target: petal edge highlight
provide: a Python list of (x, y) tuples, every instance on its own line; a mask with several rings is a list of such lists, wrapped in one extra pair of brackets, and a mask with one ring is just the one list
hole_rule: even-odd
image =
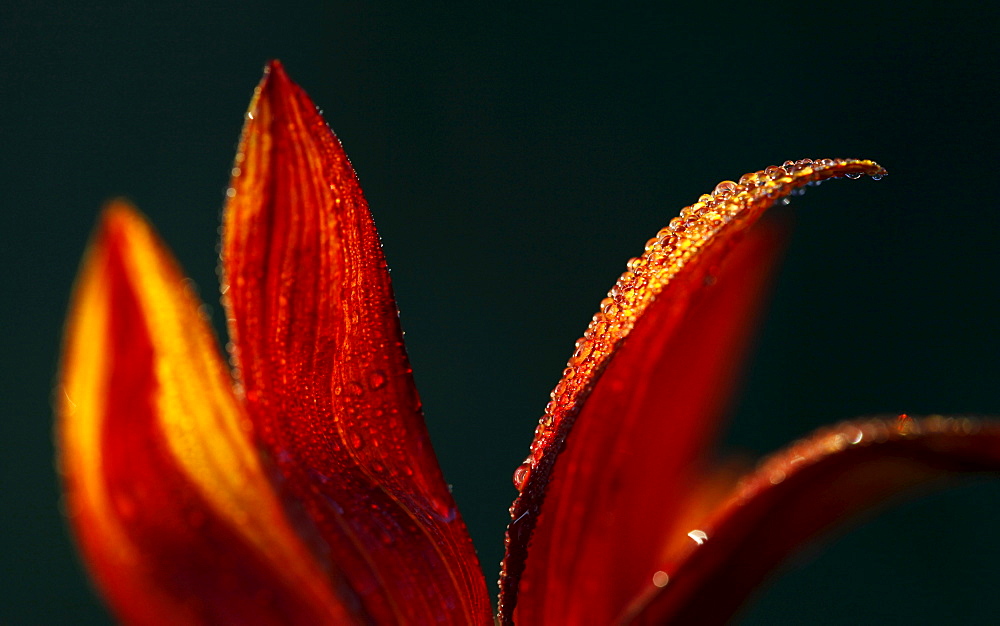
[[(726, 396), (735, 371), (727, 358), (742, 350), (782, 238), (773, 220), (759, 220), (767, 208), (799, 188), (832, 177), (882, 176), (885, 170), (872, 161), (845, 159), (804, 160), (745, 175), (737, 182), (725, 181), (687, 208), (647, 243), (645, 254), (631, 262), (578, 344), (537, 428), (529, 457), (518, 471), (525, 479), (511, 511), (499, 601), (501, 623), (512, 624), (520, 592), (529, 594), (530, 602), (517, 611), (524, 623), (543, 623), (577, 610), (577, 618), (601, 622), (614, 620), (633, 598), (635, 566), (654, 557), (660, 549), (647, 534), (661, 534), (665, 529), (652, 528), (688, 498), (687, 479), (698, 476), (697, 467), (726, 405), (715, 396)], [(635, 516), (641, 532), (615, 531), (616, 549), (565, 548), (582, 543), (570, 539), (588, 527), (601, 526), (597, 533), (607, 537), (617, 511), (626, 514), (615, 502), (634, 480), (645, 481), (652, 475), (661, 477), (659, 488), (667, 492), (662, 501)], [(581, 587), (589, 579), (585, 573), (615, 567), (611, 579), (621, 584), (602, 596), (601, 607), (574, 603), (573, 596), (595, 597)], [(627, 443), (641, 437), (655, 421), (658, 431), (643, 441), (665, 441), (667, 465), (645, 463), (650, 451), (630, 452)], [(718, 382), (719, 388), (691, 376), (696, 364), (684, 365), (695, 357), (709, 380)], [(604, 441), (612, 441), (613, 450), (596, 466)], [(624, 436), (615, 429), (623, 422), (630, 424)], [(662, 382), (662, 374), (688, 383)], [(616, 364), (630, 362), (624, 371), (615, 372)]]

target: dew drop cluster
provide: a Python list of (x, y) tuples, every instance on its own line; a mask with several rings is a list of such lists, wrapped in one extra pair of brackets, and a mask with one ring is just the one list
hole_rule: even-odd
[(738, 181), (723, 181), (709, 194), (702, 194), (695, 203), (686, 207), (652, 238), (646, 242), (644, 253), (628, 262), (627, 268), (600, 304), (600, 308), (579, 340), (539, 422), (529, 455), (514, 473), (513, 482), (520, 492), (524, 490), (532, 473), (559, 433), (563, 417), (572, 416), (575, 408), (621, 340), (627, 336), (642, 313), (681, 270), (724, 229), (736, 227), (748, 217), (761, 212), (795, 192), (830, 178), (858, 178), (864, 175), (880, 178), (887, 174), (882, 167), (870, 160), (842, 159), (801, 159), (743, 175)]

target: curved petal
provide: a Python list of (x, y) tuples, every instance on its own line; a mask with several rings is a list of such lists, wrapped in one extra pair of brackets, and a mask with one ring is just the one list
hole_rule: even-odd
[(519, 623), (612, 623), (630, 603), (664, 553), (677, 549), (676, 525), (685, 523), (678, 514), (690, 509), (704, 473), (703, 457), (724, 411), (732, 382), (784, 236), (783, 222), (773, 212), (763, 221), (764, 209), (806, 184), (832, 177), (885, 173), (872, 161), (843, 160), (803, 161), (743, 176), (739, 182), (721, 182), (712, 195), (704, 195), (646, 244), (646, 253), (631, 262), (579, 343), (537, 429), (530, 456), (514, 475), (522, 493), (512, 506), (500, 596), (501, 621), (512, 624), (515, 614)]
[(372, 219), (352, 168), (339, 143), (304, 92), (290, 81), (279, 64), (271, 63), (248, 112), (224, 218), (223, 266), (233, 354), (249, 415), (280, 475), (280, 484), (290, 503), (297, 503), (317, 542), (317, 555), (343, 570), (365, 613), (376, 623), (490, 623), (489, 599), (475, 552), (431, 449), (405, 351), (389, 275)]
[(832, 526), (850, 520), (860, 512), (884, 504), (893, 497), (961, 473), (1000, 471), (1000, 425), (965, 419), (948, 419), (938, 416), (917, 420), (903, 416), (896, 420), (871, 420), (846, 423), (819, 431), (763, 462), (758, 470), (743, 479), (716, 515), (698, 527), (700, 542), (689, 541), (686, 553), (678, 562), (664, 564), (662, 570), (652, 573), (644, 596), (633, 606), (631, 624), (725, 624), (745, 598), (787, 555)]
[(291, 526), (246, 429), (246, 415), (232, 392), (231, 379), (218, 353), (217, 344), (177, 266), (141, 217), (131, 208), (119, 202), (107, 209), (88, 251), (76, 287), (65, 340), (58, 402), (60, 466), (65, 484), (67, 510), (91, 571), (120, 620), (134, 624), (315, 623), (332, 620), (351, 621), (350, 596), (334, 594), (325, 575)]

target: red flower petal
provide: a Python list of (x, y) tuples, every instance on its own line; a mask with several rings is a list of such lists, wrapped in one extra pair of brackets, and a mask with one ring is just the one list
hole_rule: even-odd
[(59, 399), (60, 466), (65, 484), (67, 510), (92, 574), (120, 620), (133, 624), (308, 623), (349, 620), (354, 611), (345, 595), (336, 594), (310, 551), (291, 526), (245, 428), (246, 415), (232, 392), (230, 376), (219, 356), (217, 344), (178, 268), (146, 223), (132, 208), (119, 204), (108, 209), (90, 247), (75, 290), (64, 348)]
[(885, 173), (871, 161), (827, 160), (819, 162), (802, 161), (744, 176), (739, 183), (727, 182), (686, 210), (647, 244), (645, 256), (633, 260), (583, 337), (539, 425), (529, 458), (514, 480), (523, 482), (521, 494), (513, 506), (500, 593), (501, 620), (511, 624), (515, 602), (519, 623), (610, 623), (620, 616), (660, 563), (683, 546), (681, 529), (704, 482), (704, 456), (713, 437), (772, 266), (783, 241), (780, 219), (759, 220), (765, 209), (800, 186), (834, 176)]
[(389, 276), (372, 219), (347, 156), (304, 92), (290, 81), (279, 64), (273, 63), (259, 86), (248, 113), (224, 219), (223, 263), (235, 358), (250, 418), (280, 475), (279, 486), (302, 511), (303, 529), (317, 537), (316, 553), (326, 563), (342, 571), (363, 612), (376, 623), (490, 623), (489, 600), (475, 552), (432, 452), (404, 348)]
[(856, 516), (861, 511), (884, 504), (891, 497), (960, 473), (1000, 471), (1000, 426), (966, 419), (946, 419), (939, 416), (924, 419), (876, 420), (853, 422), (822, 430), (762, 463), (759, 469), (742, 481), (718, 513), (699, 527), (707, 538), (700, 545), (690, 541), (684, 558), (654, 574), (659, 579), (645, 587), (649, 593), (633, 606), (636, 624), (725, 624), (746, 597), (788, 554), (828, 528)]

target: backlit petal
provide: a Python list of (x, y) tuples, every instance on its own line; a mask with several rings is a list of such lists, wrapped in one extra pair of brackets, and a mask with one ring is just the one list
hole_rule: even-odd
[(352, 168), (339, 143), (304, 92), (274, 62), (260, 84), (248, 113), (224, 219), (223, 266), (234, 356), (249, 415), (280, 474), (282, 489), (290, 503), (296, 502), (317, 541), (317, 556), (341, 570), (368, 617), (379, 623), (490, 623), (489, 601), (474, 549), (432, 452), (404, 348), (388, 271), (374, 224)]
[(612, 623), (649, 581), (659, 561), (678, 546), (675, 536), (704, 481), (704, 456), (716, 431), (773, 266), (784, 241), (784, 222), (773, 212), (761, 220), (766, 208), (805, 184), (843, 175), (884, 174), (872, 161), (841, 160), (805, 161), (744, 176), (738, 183), (726, 182), (688, 208), (648, 243), (643, 257), (632, 260), (578, 345), (538, 427), (528, 460), (517, 472), (522, 492), (513, 507), (500, 593), (501, 620), (511, 624), (516, 603), (518, 624)]
[(334, 620), (350, 621), (349, 596), (333, 594), (326, 576), (290, 524), (251, 439), (245, 413), (232, 392), (231, 379), (219, 355), (217, 345), (182, 274), (143, 219), (129, 206), (118, 202), (107, 209), (89, 249), (77, 283), (66, 335), (58, 399), (60, 467), (65, 482), (67, 510), (92, 573), (119, 619), (135, 624), (306, 623)]
[(743, 479), (717, 513), (697, 526), (706, 538), (700, 542), (688, 541), (686, 553), (678, 562), (664, 563), (655, 582), (656, 572), (648, 572), (647, 595), (636, 602), (633, 611), (635, 624), (725, 624), (747, 596), (787, 555), (833, 525), (850, 520), (860, 512), (893, 501), (894, 496), (939, 483), (958, 474), (1000, 471), (1000, 425), (967, 419), (947, 419), (939, 416), (919, 420), (908, 418), (851, 422), (822, 430), (764, 461), (757, 471)]

